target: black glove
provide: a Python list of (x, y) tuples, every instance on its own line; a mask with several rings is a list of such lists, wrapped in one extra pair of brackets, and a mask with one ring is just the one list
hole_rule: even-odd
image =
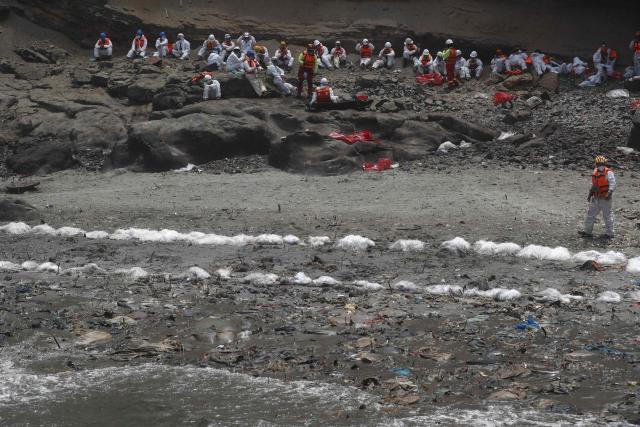
[(607, 200), (611, 200), (612, 194), (611, 192), (608, 192), (606, 197), (604, 198)]
[(593, 197), (593, 193), (590, 192), (588, 195), (587, 200), (588, 202), (592, 202), (591, 201)]

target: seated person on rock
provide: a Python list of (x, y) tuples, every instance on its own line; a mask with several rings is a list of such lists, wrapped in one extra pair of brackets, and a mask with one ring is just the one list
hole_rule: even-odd
[(383, 67), (388, 69), (392, 69), (395, 64), (395, 52), (390, 42), (386, 42), (383, 49), (379, 52), (378, 59), (374, 63), (372, 67), (373, 69), (377, 69)]
[(346, 66), (347, 62), (347, 57), (346, 50), (342, 46), (340, 41), (336, 41), (333, 49), (332, 47), (330, 54), (331, 56), (331, 61), (333, 65), (336, 69)]
[(174, 57), (179, 59), (184, 60), (188, 59), (190, 52), (190, 42), (187, 41), (183, 33), (179, 33), (176, 42), (174, 43), (172, 52)]
[(476, 51), (472, 51), (469, 59), (467, 62), (467, 66), (469, 70), (470, 76), (473, 78), (480, 78), (482, 74), (483, 68), (483, 64), (482, 59), (478, 58), (478, 54)]
[(134, 38), (131, 45), (131, 48), (127, 54), (128, 59), (132, 59), (135, 57), (140, 57), (144, 58), (146, 54), (147, 44), (147, 39), (143, 33), (142, 29), (138, 29)]
[(211, 53), (215, 52), (219, 55), (221, 51), (221, 47), (213, 34), (210, 34), (206, 40), (204, 41), (202, 46), (199, 50), (197, 55), (198, 59), (202, 60), (209, 57)]
[(370, 67), (373, 56), (374, 49), (374, 45), (370, 43), (368, 39), (363, 39), (362, 42), (358, 43), (355, 48), (356, 52), (360, 55), (360, 62), (359, 64), (361, 68), (365, 68)]
[(263, 45), (257, 45), (256, 43), (253, 50), (256, 56), (256, 59), (260, 65), (264, 68), (265, 68), (269, 65), (271, 61), (267, 47)]
[(403, 68), (405, 68), (411, 64), (415, 64), (415, 60), (419, 58), (420, 55), (418, 46), (415, 44), (411, 38), (407, 38), (404, 43), (403, 50)]
[(505, 62), (505, 67), (507, 71), (512, 71), (518, 69), (525, 73), (528, 69), (526, 61), (528, 56), (522, 49), (518, 49), (518, 50), (512, 53)]
[(605, 42), (603, 42), (600, 48), (596, 50), (593, 56), (593, 62), (599, 79), (599, 83), (605, 82), (607, 78), (613, 76), (615, 65), (617, 58), (617, 52), (613, 49), (609, 48)]
[(223, 61), (226, 61), (228, 57), (235, 48), (236, 46), (235, 42), (232, 39), (230, 34), (225, 34), (224, 39), (221, 45), (221, 53), (223, 57)]
[(259, 72), (263, 70), (256, 58), (256, 54), (252, 51), (248, 51), (245, 56), (243, 63), (243, 67), (245, 76), (258, 96), (264, 96), (267, 91), (261, 76), (260, 76)]
[(458, 50), (458, 55), (456, 59), (455, 67), (454, 68), (456, 76), (462, 80), (470, 80), (471, 76), (470, 71), (468, 65), (468, 61), (464, 58), (461, 50)]
[(239, 46), (242, 53), (245, 54), (250, 50), (253, 50), (253, 48), (256, 44), (257, 43), (255, 37), (250, 34), (249, 32), (245, 32), (242, 36), (239, 37), (236, 43), (237, 46)]
[(291, 84), (283, 80), (285, 74), (283, 70), (272, 63), (267, 66), (266, 70), (267, 76), (271, 77), (273, 85), (275, 86), (279, 93), (285, 96), (296, 96), (296, 88)]
[(319, 40), (315, 40), (313, 44), (316, 55), (319, 60), (319, 64), (318, 64), (320, 68), (325, 68), (329, 70), (332, 70), (331, 60), (331, 56), (329, 51), (327, 47), (322, 44)]
[(165, 58), (168, 54), (168, 39), (166, 36), (165, 32), (160, 32), (155, 44), (156, 48), (156, 52), (154, 54), (155, 57)]
[(340, 100), (338, 97), (334, 95), (332, 88), (330, 87), (326, 78), (322, 78), (319, 86), (314, 91), (311, 99), (308, 105), (312, 106), (316, 104), (325, 105), (336, 103)]
[(228, 57), (226, 61), (225, 68), (226, 71), (235, 74), (243, 74), (244, 70), (243, 66), (244, 56), (241, 51), (240, 47), (236, 46)]
[(506, 63), (508, 59), (506, 55), (502, 50), (498, 48), (494, 56), (491, 61), (491, 65), (492, 73), (497, 74), (501, 74), (505, 72), (507, 68), (506, 67)]
[(101, 59), (112, 59), (113, 45), (111, 41), (107, 36), (106, 33), (102, 32), (99, 37), (94, 47), (94, 58), (98, 60)]
[(290, 49), (285, 41), (280, 41), (280, 47), (276, 51), (272, 59), (276, 66), (280, 67), (288, 71), (292, 70), (294, 62), (294, 58)]
[(543, 53), (537, 48), (530, 56), (531, 57), (532, 65), (536, 75), (541, 76), (547, 72), (553, 71), (551, 64), (551, 58), (547, 55)]
[(442, 51), (438, 51), (436, 57), (433, 62), (433, 72), (442, 75), (442, 76), (446, 76), (446, 64), (444, 59), (444, 55)]
[(205, 75), (204, 80), (203, 100), (216, 100), (221, 98), (221, 87), (219, 82), (209, 75)]
[(434, 67), (433, 58), (428, 49), (424, 49), (421, 56), (414, 60), (414, 69), (416, 73), (420, 75), (423, 74), (429, 74), (435, 72), (433, 71)]

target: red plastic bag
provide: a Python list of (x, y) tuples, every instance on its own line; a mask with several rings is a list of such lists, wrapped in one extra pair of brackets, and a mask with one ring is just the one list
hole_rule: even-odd
[(443, 84), (444, 83), (444, 79), (441, 74), (435, 73), (429, 73), (427, 74), (420, 75), (415, 77), (417, 82), (422, 84), (426, 84), (430, 86), (439, 86)]
[(507, 70), (506, 69), (505, 74), (510, 75), (520, 75), (524, 72), (523, 71), (519, 69), (514, 69), (516, 70)]
[(356, 95), (356, 99), (359, 101), (364, 102), (368, 101), (369, 99), (368, 95), (364, 94), (360, 95)]
[(515, 99), (515, 97), (513, 94), (506, 92), (496, 92), (493, 99), (494, 105), (502, 105)]
[(349, 135), (342, 134), (338, 132), (331, 132), (328, 136), (334, 139), (340, 140), (350, 145), (359, 142), (371, 142), (379, 144), (379, 141), (375, 140), (372, 134), (369, 130), (361, 130)]
[(631, 102), (631, 111), (640, 110), (640, 99), (636, 99)]
[(376, 163), (372, 163), (368, 162), (363, 164), (363, 171), (367, 172), (372, 171), (382, 171), (391, 169), (392, 163), (390, 159), (386, 158), (380, 158)]
[(213, 79), (213, 73), (209, 72), (200, 72), (198, 73), (192, 77), (191, 82), (191, 84), (195, 84), (202, 80), (207, 75), (212, 77)]

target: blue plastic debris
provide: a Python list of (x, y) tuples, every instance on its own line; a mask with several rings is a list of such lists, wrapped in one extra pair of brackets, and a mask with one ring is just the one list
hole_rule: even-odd
[(615, 349), (604, 345), (597, 344), (591, 345), (593, 344), (588, 344), (584, 346), (584, 350), (593, 351), (598, 351), (606, 355), (623, 357), (627, 354), (620, 350)]
[(537, 330), (541, 328), (540, 324), (533, 318), (529, 317), (526, 322), (522, 322), (515, 325), (515, 329), (522, 330), (526, 330), (530, 329)]
[(407, 377), (411, 376), (411, 369), (407, 368), (395, 368), (391, 371), (394, 373), (399, 376), (403, 377)]

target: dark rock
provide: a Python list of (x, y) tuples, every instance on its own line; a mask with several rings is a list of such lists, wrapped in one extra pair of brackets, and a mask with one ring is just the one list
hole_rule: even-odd
[(44, 63), (49, 64), (54, 62), (47, 57), (39, 53), (34, 50), (25, 48), (18, 48), (13, 51), (27, 62)]
[(237, 76), (227, 73), (219, 74), (215, 77), (219, 82), (221, 86), (222, 96), (225, 98), (253, 98), (258, 97), (248, 81), (242, 76)]
[(502, 83), (503, 86), (508, 89), (514, 89), (527, 88), (533, 86), (533, 76), (529, 73), (522, 73), (524, 74), (511, 76), (504, 80)]
[(113, 72), (109, 77), (107, 85), (107, 90), (111, 96), (118, 97), (125, 97), (129, 86), (132, 82), (132, 77), (130, 74), (123, 72)]
[(16, 71), (14, 66), (9, 62), (5, 59), (0, 59), (0, 73), (5, 74), (15, 74)]
[(546, 145), (546, 140), (543, 138), (534, 138), (518, 146), (519, 149), (525, 149), (535, 147), (540, 147)]
[(0, 20), (4, 20), (5, 19), (10, 15), (11, 9), (8, 5), (4, 3), (0, 3)]
[(88, 70), (80, 68), (75, 68), (72, 74), (72, 84), (75, 86), (81, 86), (91, 84), (92, 76)]
[(167, 87), (161, 91), (153, 96), (152, 102), (154, 110), (161, 110), (178, 109), (182, 108), (185, 104), (187, 100), (187, 96), (182, 88), (176, 87)]
[(628, 139), (627, 146), (632, 148), (636, 150), (640, 150), (640, 110), (636, 110), (633, 116), (632, 121), (632, 128)]
[(518, 108), (507, 113), (504, 118), (504, 122), (512, 124), (518, 122), (525, 121), (530, 119), (532, 114), (530, 110), (521, 108)]
[(15, 154), (7, 158), (7, 167), (15, 173), (31, 174), (36, 172), (45, 173), (67, 169), (73, 166), (74, 162), (72, 152), (72, 146), (70, 142), (44, 141), (35, 141), (34, 143), (20, 150)]
[(9, 198), (0, 200), (0, 221), (19, 221), (32, 220), (36, 215), (36, 209), (32, 206), (21, 200), (17, 199), (7, 199)]
[(358, 78), (357, 76), (355, 83), (356, 87), (364, 89), (375, 88), (379, 87), (380, 85), (380, 81), (378, 77), (364, 76), (359, 76)]
[(559, 75), (556, 73), (548, 72), (543, 75), (540, 79), (538, 79), (537, 85), (545, 90), (550, 92), (557, 93), (559, 89)]
[(391, 139), (392, 141), (393, 159), (397, 161), (403, 161), (420, 159), (431, 153), (435, 152), (440, 144), (445, 141), (451, 139), (450, 133), (437, 123), (433, 122), (406, 121), (403, 125), (395, 130)]
[(640, 77), (636, 77), (634, 78), (625, 80), (624, 85), (625, 88), (631, 92), (640, 92)]
[(91, 84), (98, 87), (105, 87), (105, 89), (108, 85), (109, 80), (109, 76), (108, 74), (103, 72), (99, 72), (91, 75)]
[(426, 118), (427, 121), (436, 121), (447, 130), (460, 133), (478, 141), (490, 141), (498, 136), (498, 132), (468, 121), (466, 121), (450, 114), (439, 114), (435, 113), (433, 114), (429, 114)]
[(144, 75), (144, 77), (138, 77), (126, 88), (126, 96), (134, 103), (147, 103), (152, 102), (154, 95), (167, 84), (164, 76), (152, 75)]

